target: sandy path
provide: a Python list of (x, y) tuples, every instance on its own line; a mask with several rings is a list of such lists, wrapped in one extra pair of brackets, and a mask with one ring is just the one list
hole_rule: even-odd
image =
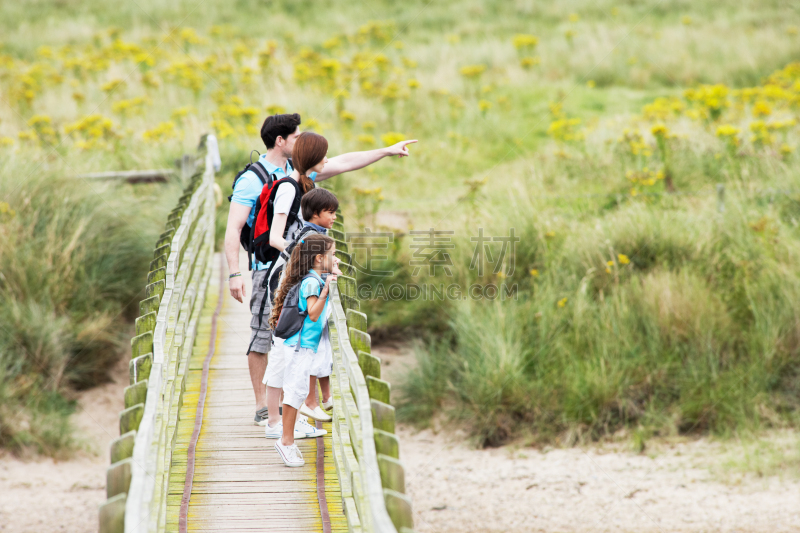
[(73, 419), (78, 431), (77, 435), (86, 445), (86, 450), (78, 453), (70, 460), (57, 462), (51, 459), (22, 460), (7, 456), (0, 458), (0, 532), (39, 533), (53, 531), (67, 531), (71, 533), (96, 532), (98, 525), (98, 505), (105, 500), (106, 469), (109, 465), (108, 444), (119, 435), (118, 412), (124, 408), (123, 389), (128, 383), (127, 361), (121, 361), (113, 374), (115, 382), (81, 393), (78, 401), (79, 407)]
[[(721, 483), (718, 473), (722, 458), (737, 454), (736, 445), (715, 443), (705, 439), (672, 443), (648, 443), (647, 456), (632, 453), (628, 444), (610, 445), (542, 451), (512, 446), (489, 450), (474, 450), (462, 433), (421, 431), (401, 425), (397, 431), (401, 439), (401, 458), (406, 466), (407, 489), (414, 502), (415, 528), (419, 533), (438, 532), (677, 532), (800, 532), (800, 475), (762, 477), (734, 474)], [(0, 459), (0, 531), (21, 533), (50, 531), (93, 532), (97, 529), (97, 507), (105, 498), (105, 472), (108, 465), (108, 443), (119, 434), (117, 416), (123, 405), (122, 391), (127, 382), (127, 367), (122, 363), (115, 373), (117, 382), (82, 393), (75, 421), (81, 436), (97, 454), (82, 452), (69, 461), (38, 460), (24, 461), (6, 456)], [(383, 376), (395, 383), (414, 359), (408, 348), (383, 346), (374, 350), (383, 360)], [(797, 436), (787, 433), (769, 436), (771, 440), (790, 439), (797, 447)]]
[(660, 446), (654, 457), (630, 453), (621, 448), (557, 449), (545, 453), (527, 448), (515, 449), (508, 447), (490, 450), (471, 450), (458, 435), (447, 438), (427, 430), (416, 434), (408, 428), (400, 428), (401, 458), (406, 466), (407, 489), (414, 502), (415, 529), (420, 532), (515, 532), (531, 531), (554, 532), (568, 531), (593, 532), (800, 532), (800, 480), (743, 476), (734, 484), (724, 484), (714, 479), (706, 461), (712, 461), (720, 446), (705, 440)]
[[(398, 431), (401, 441), (401, 459), (406, 467), (407, 490), (413, 500), (417, 532), (638, 532), (800, 532), (800, 475), (763, 477), (735, 472), (727, 476), (722, 462), (745, 452), (746, 446), (735, 443), (716, 443), (706, 439), (677, 442), (648, 442), (647, 455), (633, 454), (629, 443), (543, 451), (512, 446), (487, 450), (474, 450), (461, 432), (419, 432), (402, 424)], [(413, 365), (413, 355), (403, 346), (383, 346), (372, 350), (383, 360), (382, 375), (396, 384), (406, 368)], [(799, 446), (796, 435), (786, 432), (765, 436), (765, 441), (787, 443), (787, 449)]]

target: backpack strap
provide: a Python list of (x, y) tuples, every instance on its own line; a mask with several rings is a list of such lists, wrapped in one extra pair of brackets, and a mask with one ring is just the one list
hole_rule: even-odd
[(265, 167), (258, 160), (251, 164), (248, 169), (254, 172), (258, 177), (262, 183), (262, 187), (265, 186), (271, 186), (271, 185), (275, 179), (275, 175), (268, 173)]

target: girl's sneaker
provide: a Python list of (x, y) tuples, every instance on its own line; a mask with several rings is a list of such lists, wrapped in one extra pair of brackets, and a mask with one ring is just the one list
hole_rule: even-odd
[(275, 448), (287, 467), (302, 467), (305, 463), (301, 453), (296, 444), (292, 444), (291, 446), (283, 446), (279, 439), (275, 444)]
[(298, 418), (295, 425), (295, 438), (298, 438), (297, 435), (299, 431), (304, 436), (299, 438), (313, 438), (322, 436), (327, 434), (327, 431), (323, 429), (318, 429), (314, 426), (310, 424), (306, 421)]

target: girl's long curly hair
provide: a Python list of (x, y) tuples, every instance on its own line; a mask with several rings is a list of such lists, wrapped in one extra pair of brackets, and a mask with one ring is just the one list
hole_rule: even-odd
[(331, 237), (319, 234), (312, 234), (304, 237), (302, 241), (295, 246), (282, 275), (279, 285), (274, 304), (269, 317), (269, 325), (274, 330), (283, 307), (284, 301), (289, 290), (301, 281), (304, 276), (310, 271), (314, 263), (314, 258), (318, 255), (327, 253), (335, 243)]

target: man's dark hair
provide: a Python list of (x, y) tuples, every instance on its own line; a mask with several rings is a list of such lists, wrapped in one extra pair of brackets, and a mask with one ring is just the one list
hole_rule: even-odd
[(308, 221), (315, 215), (319, 214), (324, 211), (328, 211), (335, 212), (339, 205), (338, 199), (333, 193), (323, 188), (318, 187), (303, 195), (301, 202), (301, 207), (304, 220)]
[(274, 148), (277, 138), (281, 137), (285, 139), (290, 135), (296, 131), (301, 122), (301, 118), (299, 114), (296, 113), (292, 114), (278, 114), (267, 117), (264, 122), (261, 129), (261, 137), (267, 149)]

